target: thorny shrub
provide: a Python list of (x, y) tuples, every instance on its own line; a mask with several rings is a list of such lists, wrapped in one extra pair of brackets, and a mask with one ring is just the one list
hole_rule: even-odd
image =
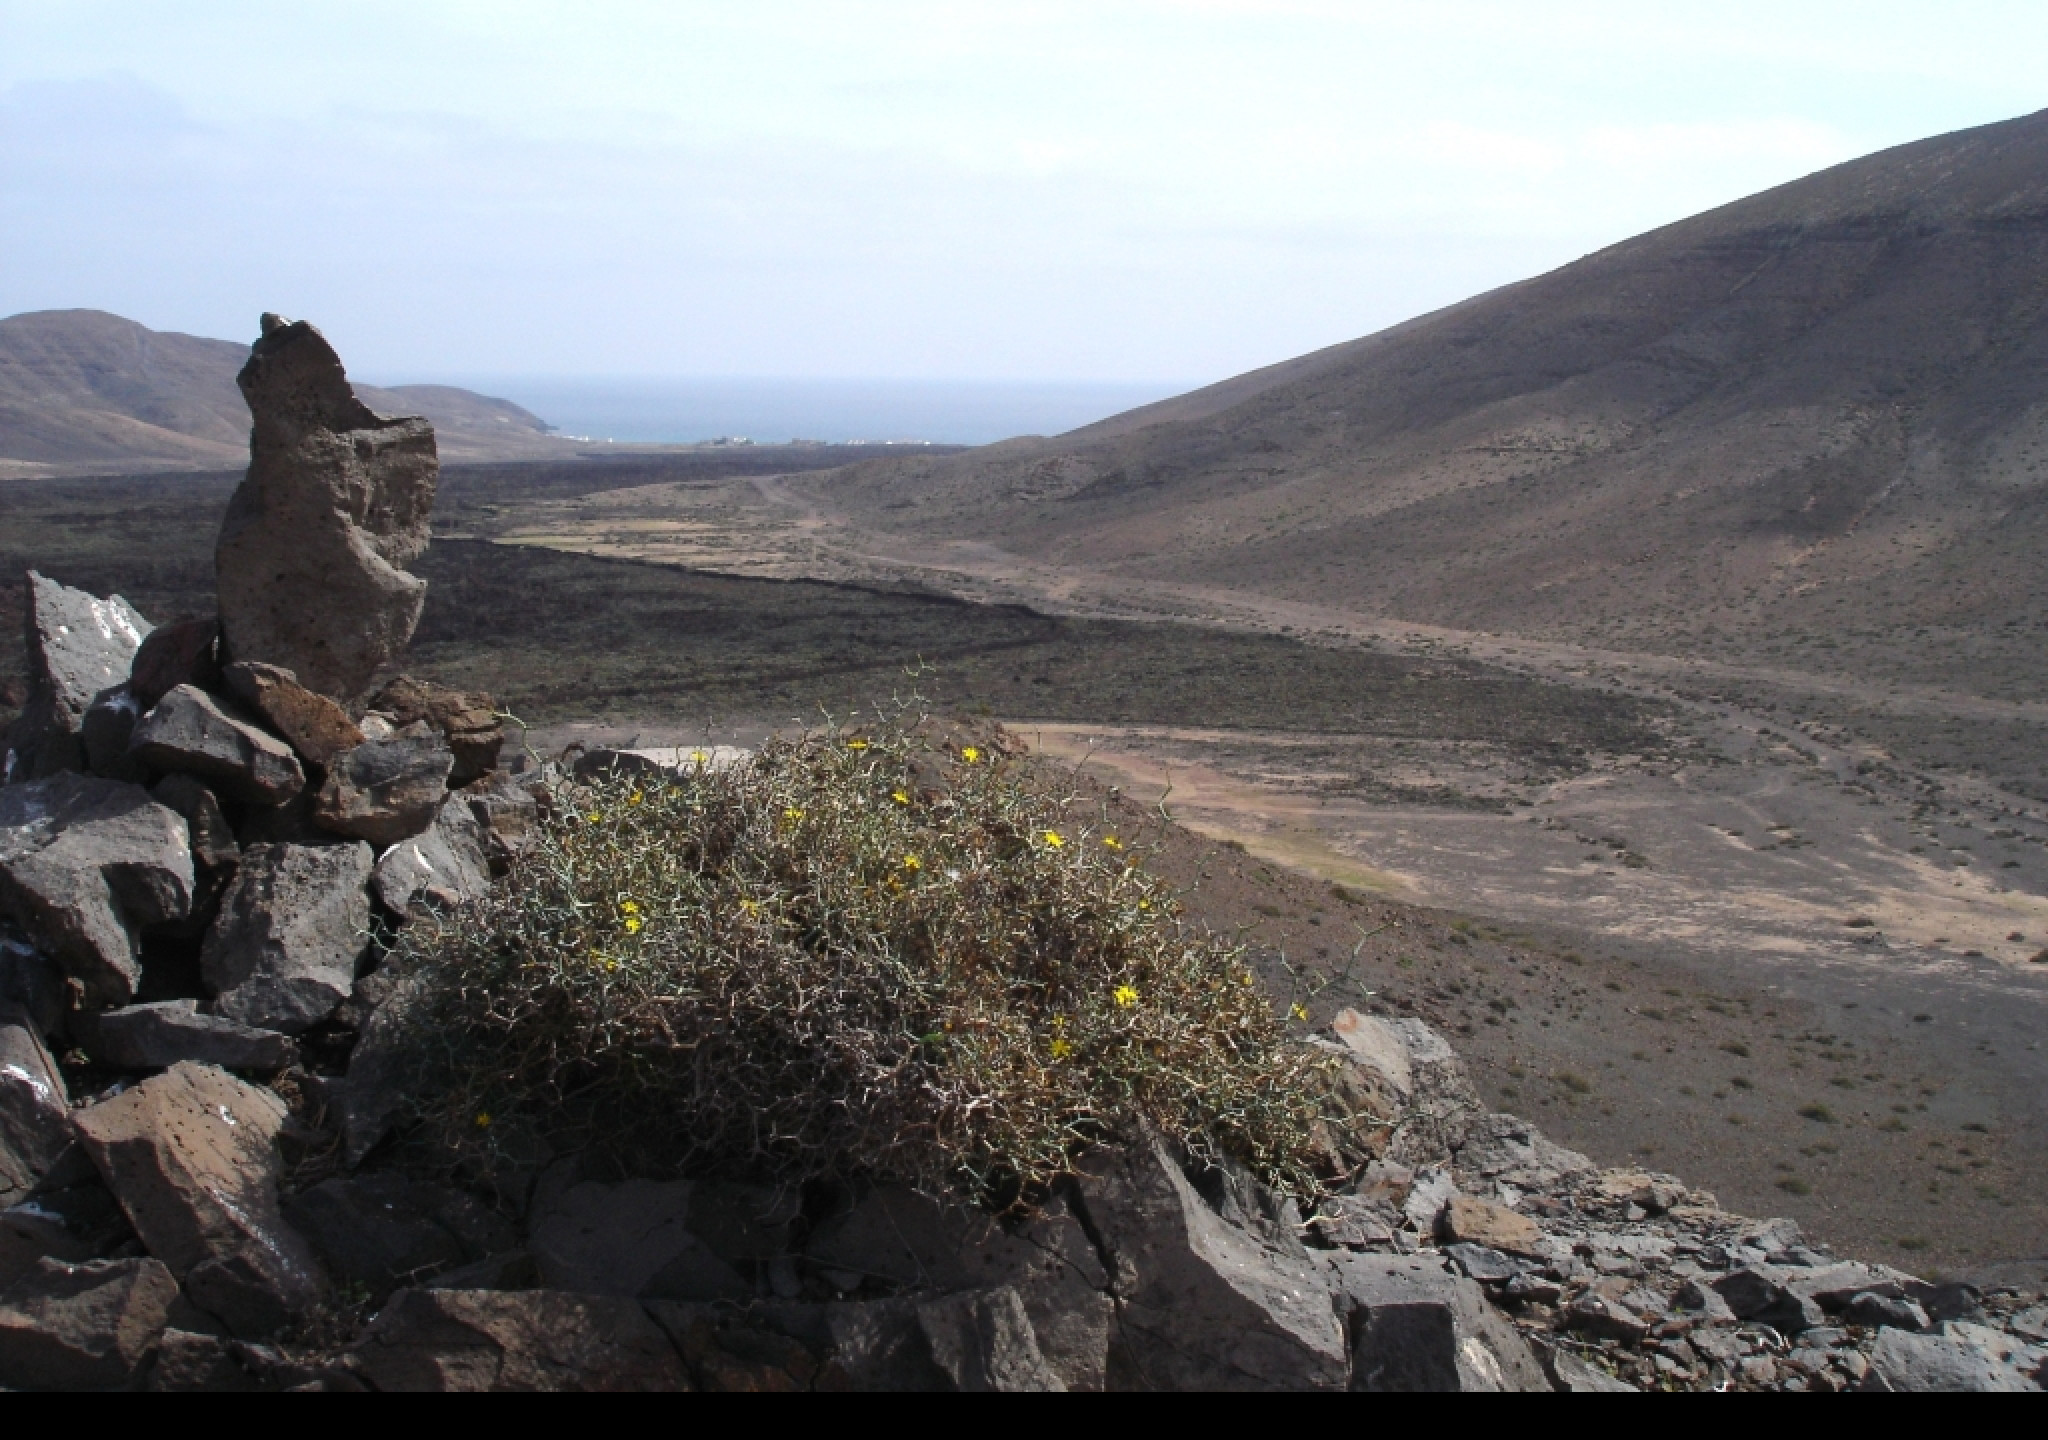
[(987, 744), (937, 741), (929, 725), (822, 731), (769, 743), (747, 763), (664, 778), (616, 776), (564, 793), (540, 840), (484, 901), (406, 932), (415, 1048), (434, 1057), (416, 1092), (425, 1139), (451, 1160), (489, 1163), (491, 1153), (599, 1143), (642, 1167), (794, 1179), (864, 1173), (1000, 1206), (1028, 1200), (1070, 1169), (1083, 1148), (1151, 1124), (1199, 1154), (1233, 1156), (1282, 1190), (1312, 1191), (1322, 1054), (1288, 1034), (1305, 1010), (1274, 1005), (1237, 949), (1189, 922), (1171, 888), (1146, 870), (1136, 837), (1120, 836)]

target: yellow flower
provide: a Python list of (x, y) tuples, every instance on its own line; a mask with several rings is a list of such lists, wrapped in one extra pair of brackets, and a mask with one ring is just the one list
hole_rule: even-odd
[(1248, 987), (1254, 984), (1254, 977), (1252, 973), (1248, 971), (1241, 976), (1241, 984)]
[(699, 750), (691, 753), (690, 758), (692, 762), (701, 765), (708, 763), (709, 757), (706, 752)]
[(642, 921), (636, 917), (629, 917), (625, 922), (624, 928), (629, 935), (636, 934), (642, 929)]
[(911, 872), (918, 872), (922, 868), (920, 859), (916, 854), (905, 855), (902, 864), (902, 868)]
[(1302, 1022), (1307, 1022), (1310, 1018), (1310, 1013), (1305, 1007), (1296, 1002), (1291, 1008), (1292, 1018)]
[(1055, 831), (1047, 830), (1042, 833), (1042, 840), (1046, 847), (1052, 849), (1062, 848), (1066, 841)]
[(969, 764), (978, 763), (981, 753), (979, 749), (969, 745), (961, 751), (962, 759)]
[(741, 909), (750, 916), (758, 916), (761, 910), (760, 904), (752, 900), (741, 900)]
[(1063, 1038), (1054, 1038), (1050, 1044), (1050, 1056), (1055, 1061), (1061, 1061), (1069, 1057), (1073, 1050), (1072, 1044)]
[(1104, 836), (1102, 840), (1103, 845), (1108, 849), (1112, 851), (1120, 851), (1124, 848), (1121, 842), (1114, 836)]
[(640, 805), (644, 800), (644, 793), (636, 789), (629, 797), (629, 803), (633, 805)]
[(1139, 993), (1136, 988), (1127, 984), (1116, 988), (1112, 995), (1115, 1004), (1120, 1008), (1132, 1008), (1139, 1002)]
[(478, 1129), (488, 1129), (492, 1123), (492, 1116), (486, 1112), (480, 1112), (475, 1116), (474, 1123)]
[(634, 915), (639, 913), (639, 908), (636, 902), (629, 899), (622, 902), (620, 906), (621, 912), (626, 915)]
[(1137, 908), (1141, 911), (1146, 911), (1150, 909), (1150, 905), (1149, 900), (1145, 900), (1141, 899), (1138, 903)]
[(847, 749), (857, 752), (861, 752), (870, 748), (869, 743), (863, 739), (855, 739), (847, 742)]
[(594, 811), (588, 814), (586, 818), (588, 822), (593, 824), (602, 822), (603, 818), (602, 813)]
[(788, 806), (783, 813), (784, 820), (791, 825), (801, 822), (805, 816), (805, 812), (798, 808)]
[(896, 789), (892, 795), (892, 799), (897, 803), (901, 805), (908, 805), (910, 802), (910, 797), (903, 789)]

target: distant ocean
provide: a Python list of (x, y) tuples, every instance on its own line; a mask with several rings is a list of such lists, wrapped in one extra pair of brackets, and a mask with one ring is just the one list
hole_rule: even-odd
[(1055, 435), (1190, 389), (1192, 385), (722, 379), (608, 380), (471, 376), (449, 381), (524, 406), (567, 436), (638, 443), (696, 443), (727, 437), (775, 444), (795, 439), (832, 442), (920, 441), (977, 445), (1021, 435)]

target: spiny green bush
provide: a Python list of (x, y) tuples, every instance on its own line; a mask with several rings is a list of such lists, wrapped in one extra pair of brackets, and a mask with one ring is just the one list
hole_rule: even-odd
[(423, 1135), (452, 1159), (533, 1142), (606, 1145), (640, 1166), (797, 1179), (864, 1172), (1007, 1204), (1066, 1174), (1083, 1148), (1149, 1123), (1201, 1153), (1231, 1155), (1296, 1194), (1312, 1188), (1322, 1056), (1287, 1033), (1307, 1012), (1269, 998), (1237, 949), (1188, 922), (1172, 890), (1145, 869), (1136, 839), (1097, 824), (986, 744), (939, 743), (912, 726), (774, 740), (746, 764), (667, 778), (617, 777), (564, 794), (540, 841), (485, 901), (406, 932), (415, 1044), (434, 1059), (419, 1088)]

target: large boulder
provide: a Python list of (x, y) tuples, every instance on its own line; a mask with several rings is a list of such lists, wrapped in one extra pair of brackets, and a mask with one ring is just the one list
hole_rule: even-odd
[(2042, 1387), (2043, 1353), (2019, 1345), (1991, 1330), (1973, 1325), (1951, 1325), (1947, 1334), (1914, 1334), (1895, 1329), (1882, 1329), (1868, 1354), (1869, 1368), (1860, 1388), (1871, 1392), (1924, 1393), (2037, 1393)]
[(372, 708), (388, 717), (399, 728), (424, 721), (445, 737), (456, 760), (449, 784), (464, 787), (496, 768), (505, 733), (490, 695), (459, 691), (403, 675), (383, 688), (371, 701)]
[(1164, 1140), (1147, 1136), (1125, 1146), (1088, 1156), (1079, 1189), (1084, 1218), (1108, 1259), (1120, 1321), (1110, 1363), (1124, 1385), (1148, 1389), (1343, 1390), (1349, 1371), (1346, 1341), (1324, 1276), (1298, 1243), (1288, 1248), (1277, 1231), (1260, 1238), (1229, 1220), (1195, 1186)]
[(290, 670), (257, 662), (239, 661), (226, 667), (225, 680), (233, 694), (263, 718), (306, 762), (323, 770), (339, 755), (363, 743), (364, 734), (340, 704), (301, 685)]
[(125, 1389), (136, 1383), (179, 1301), (178, 1284), (166, 1267), (155, 1259), (144, 1257), (70, 1265), (44, 1260), (0, 1294), (0, 1385), (10, 1390), (77, 1391)]
[(130, 668), (127, 688), (143, 711), (152, 708), (172, 690), (187, 685), (204, 690), (216, 689), (222, 677), (218, 654), (219, 628), (217, 619), (211, 616), (171, 622), (151, 632), (138, 650)]
[(62, 1025), (68, 1006), (66, 979), (61, 965), (5, 918), (0, 918), (0, 1005), (18, 1006), (42, 1035), (50, 1035)]
[(414, 1290), (401, 1291), (370, 1325), (350, 1353), (355, 1367), (379, 1391), (470, 1392), (683, 1392), (691, 1388), (680, 1357), (664, 1332), (633, 1299), (545, 1292)]
[(444, 738), (422, 722), (406, 727), (386, 739), (370, 740), (334, 758), (314, 811), (314, 821), (327, 831), (368, 841), (382, 849), (421, 833), (433, 822), (445, 801), (454, 758)]
[(245, 1339), (273, 1333), (322, 1298), (326, 1280), (309, 1245), (282, 1217), (277, 1188), (282, 1162), (275, 1141), (288, 1113), (277, 1097), (209, 1066), (184, 1064), (76, 1114), (75, 1125), (87, 1152), (150, 1253), (170, 1267), (192, 1301)]
[(1489, 1113), (1473, 1117), (1455, 1157), (1460, 1183), (1476, 1191), (1486, 1182), (1529, 1190), (1550, 1190), (1566, 1178), (1591, 1172), (1598, 1167), (1586, 1156), (1553, 1143), (1530, 1122), (1509, 1114)]
[(1408, 1165), (1440, 1164), (1463, 1144), (1473, 1118), (1483, 1111), (1462, 1061), (1446, 1040), (1422, 1021), (1411, 1017), (1381, 1018), (1346, 1009), (1335, 1016), (1330, 1033), (1359, 1066), (1380, 1076), (1401, 1112), (1386, 1147), (1386, 1157)]
[(126, 1004), (140, 978), (140, 934), (147, 928), (182, 920), (192, 905), (194, 873), (186, 822), (136, 785), (65, 773), (34, 783), (0, 788), (0, 911), (9, 915), (81, 985), (88, 1009)]
[(458, 1285), (439, 1278), (493, 1255), (510, 1253), (516, 1239), (509, 1226), (476, 1199), (464, 1193), (389, 1171), (370, 1175), (333, 1177), (284, 1201), (286, 1219), (314, 1245), (337, 1282), (356, 1287), (378, 1302), (400, 1287), (436, 1277), (437, 1288), (488, 1288)]
[(792, 1391), (989, 1393), (1056, 1392), (1070, 1388), (1040, 1347), (1040, 1337), (1018, 1290), (1000, 1286), (941, 1295), (830, 1303), (760, 1303), (746, 1308), (653, 1301), (646, 1308), (680, 1349), (696, 1387), (707, 1391), (771, 1393)]
[(544, 1286), (565, 1291), (690, 1301), (747, 1300), (754, 1295), (754, 1286), (702, 1240), (688, 1224), (695, 1185), (686, 1179), (664, 1183), (634, 1178), (618, 1184), (585, 1182), (536, 1200), (529, 1245)]
[(492, 872), (487, 847), (489, 835), (464, 797), (451, 795), (444, 801), (432, 825), (424, 833), (392, 846), (377, 862), (372, 887), (385, 906), (402, 917), (415, 902), (445, 912), (487, 894)]
[(197, 1001), (185, 999), (136, 1005), (77, 1019), (76, 1028), (82, 1048), (98, 1063), (114, 1069), (136, 1071), (162, 1070), (186, 1061), (228, 1069), (275, 1073), (297, 1060), (297, 1047), (287, 1035), (199, 1013)]
[(55, 1063), (28, 1016), (17, 1008), (0, 1002), (0, 1207), (16, 1205), (46, 1175), (72, 1140), (66, 1087)]
[(238, 382), (254, 418), (249, 472), (227, 507), (216, 550), (217, 591), (226, 647), (232, 660), (264, 662), (291, 670), (307, 688), (345, 701), (359, 697), (377, 670), (405, 650), (420, 617), (427, 583), (405, 570), (427, 547), (438, 464), (433, 428), (424, 418), (384, 418), (357, 400), (334, 349), (312, 325), (268, 315)]
[(355, 844), (326, 846), (258, 845), (247, 850), (202, 949), (202, 974), (219, 1016), (251, 1026), (297, 1034), (327, 1018), (352, 993), (356, 962), (367, 944), (370, 914), (367, 886), (374, 868), (370, 847)]
[(1552, 1388), (1537, 1360), (1511, 1323), (1494, 1311), (1477, 1283), (1455, 1274), (1437, 1256), (1358, 1255), (1328, 1255), (1333, 1290), (1352, 1336), (1351, 1389), (1384, 1393), (1546, 1391)]
[(805, 1247), (805, 1259), (827, 1277), (853, 1290), (873, 1280), (904, 1291), (947, 1292), (1009, 1288), (1019, 1294), (1046, 1362), (1068, 1390), (1092, 1391), (1104, 1388), (1113, 1308), (1110, 1278), (1087, 1231), (1062, 1195), (1051, 1196), (1030, 1220), (1004, 1223), (975, 1208), (938, 1200), (905, 1187), (885, 1185), (870, 1190), (818, 1225)]
[(31, 684), (27, 705), (6, 738), (0, 757), (0, 784), (31, 780), (86, 766), (81, 728), (95, 697), (124, 683), (136, 653), (152, 627), (119, 595), (103, 599), (63, 586), (31, 570), (28, 574), (27, 647)]
[(129, 753), (156, 770), (198, 776), (231, 798), (255, 805), (274, 806), (288, 801), (306, 787), (305, 773), (288, 745), (259, 727), (229, 713), (216, 699), (193, 686), (176, 686), (134, 727)]

